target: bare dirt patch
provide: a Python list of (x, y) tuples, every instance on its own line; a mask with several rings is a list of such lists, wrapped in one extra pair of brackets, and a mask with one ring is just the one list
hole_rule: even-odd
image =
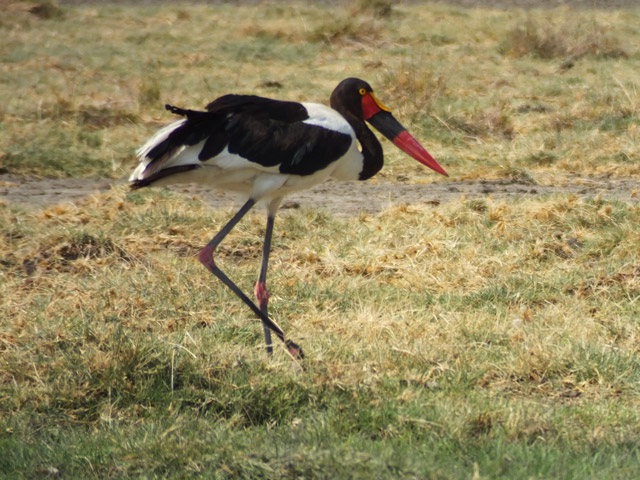
[[(640, 188), (640, 180), (599, 177), (588, 177), (572, 176), (551, 185), (537, 184), (520, 180), (500, 179), (474, 180), (451, 180), (430, 184), (408, 184), (341, 182), (327, 182), (307, 191), (288, 196), (282, 207), (286, 209), (307, 208), (325, 209), (335, 214), (347, 216), (363, 213), (376, 213), (393, 205), (402, 204), (437, 204), (464, 199), (533, 197), (561, 194), (589, 197), (600, 195), (604, 199), (615, 199), (625, 201), (637, 201)], [(40, 179), (8, 174), (0, 175), (0, 204), (13, 205), (29, 208), (40, 208), (66, 202), (72, 202), (88, 195), (105, 191), (115, 186), (126, 184), (123, 180), (93, 179)], [(233, 205), (236, 197), (198, 186), (175, 186), (175, 190), (188, 195), (197, 196), (215, 208), (220, 208)]]
[[(638, 8), (639, 0), (435, 0), (439, 3), (461, 6), (467, 8), (555, 8), (559, 7), (574, 8), (608, 9), (623, 8)], [(190, 3), (205, 3), (214, 4), (227, 3), (223, 0), (130, 0), (111, 0), (105, 3), (127, 5), (187, 4)], [(93, 2), (84, 0), (61, 0), (57, 3), (61, 5), (84, 5), (92, 3), (101, 3), (93, 0)], [(244, 4), (259, 4), (258, 0), (236, 0), (235, 3)], [(330, 3), (349, 3), (334, 0)]]
[(470, 8), (503, 8), (507, 9), (516, 8), (559, 8), (557, 7), (572, 8), (605, 9), (630, 8), (638, 8), (639, 4), (638, 0), (436, 0), (440, 3), (455, 5)]

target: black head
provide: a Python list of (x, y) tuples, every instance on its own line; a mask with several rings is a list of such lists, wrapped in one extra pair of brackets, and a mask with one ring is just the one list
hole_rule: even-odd
[(362, 97), (367, 94), (371, 94), (373, 91), (372, 87), (365, 81), (357, 78), (347, 78), (339, 83), (332, 93), (330, 99), (330, 106), (341, 113), (347, 112), (352, 114), (359, 118), (363, 119)]

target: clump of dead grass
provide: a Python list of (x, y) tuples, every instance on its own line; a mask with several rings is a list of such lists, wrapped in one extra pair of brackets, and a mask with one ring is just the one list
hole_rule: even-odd
[(156, 105), (160, 102), (161, 94), (161, 89), (155, 72), (153, 72), (143, 79), (139, 88), (138, 97), (138, 103), (141, 108), (147, 108)]
[(544, 59), (549, 59), (561, 57), (569, 57), (574, 60), (586, 56), (617, 58), (626, 58), (628, 54), (617, 37), (612, 33), (610, 28), (594, 19), (587, 21), (582, 18), (567, 21), (560, 24), (550, 19), (541, 24), (532, 18), (527, 18), (523, 23), (510, 30), (507, 37), (500, 47), (501, 51), (512, 56), (534, 55)]
[(308, 33), (307, 39), (312, 42), (322, 42), (334, 46), (344, 46), (367, 50), (382, 47), (388, 40), (389, 34), (394, 30), (388, 22), (393, 12), (393, 2), (385, 0), (361, 0), (353, 3), (350, 7), (342, 9), (336, 8), (333, 16), (326, 18)]
[(394, 7), (398, 0), (355, 0), (352, 6), (354, 15), (361, 14), (365, 12), (369, 13), (375, 17), (386, 18), (396, 13)]
[(478, 139), (482, 138), (495, 137), (511, 140), (515, 133), (510, 112), (506, 105), (503, 105), (474, 112), (466, 117), (455, 116), (446, 118), (445, 123), (448, 126), (459, 130), (469, 137)]
[(60, 18), (62, 18), (64, 14), (64, 10), (60, 7), (59, 2), (52, 0), (42, 0), (38, 1), (20, 0), (14, 1), (8, 0), (0, 1), (0, 8), (11, 13), (22, 12), (28, 13), (39, 19), (46, 20)]
[(332, 45), (371, 46), (378, 45), (384, 38), (384, 30), (382, 24), (372, 17), (366, 18), (343, 16), (345, 17), (332, 18), (325, 23), (320, 25), (312, 32), (308, 36), (309, 40), (313, 42), (322, 42)]
[(60, 7), (58, 2), (53, 0), (45, 0), (43, 1), (39, 1), (29, 8), (29, 12), (39, 18), (44, 19), (48, 19), (59, 18), (64, 15), (64, 11)]
[(103, 129), (116, 126), (136, 123), (139, 119), (137, 115), (124, 105), (112, 104), (108, 102), (96, 102), (93, 104), (84, 104), (80, 105), (75, 101), (57, 94), (57, 98), (53, 101), (47, 102), (42, 102), (34, 113), (37, 121), (50, 120), (64, 122), (72, 121), (83, 127), (90, 129)]
[(400, 64), (385, 68), (381, 80), (379, 89), (386, 97), (393, 99), (395, 111), (401, 116), (423, 116), (432, 111), (433, 104), (439, 100), (442, 96), (447, 95), (447, 80), (445, 75), (426, 69), (423, 61), (414, 58), (413, 60), (403, 60)]

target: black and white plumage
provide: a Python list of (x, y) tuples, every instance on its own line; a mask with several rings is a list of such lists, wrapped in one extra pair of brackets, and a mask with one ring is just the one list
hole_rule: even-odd
[[(223, 190), (239, 192), (247, 197), (246, 203), (225, 226), (198, 254), (200, 261), (251, 308), (263, 322), (267, 351), (271, 351), (270, 331), (274, 332), (286, 345), (291, 356), (303, 358), (302, 350), (294, 343), (285, 339), (283, 331), (268, 316), (267, 304), (266, 275), (274, 218), (283, 198), (287, 194), (312, 187), (330, 178), (341, 180), (365, 180), (376, 174), (383, 166), (383, 150), (376, 137), (366, 125), (367, 121), (400, 148), (423, 164), (442, 174), (447, 174), (376, 98), (369, 84), (359, 79), (349, 78), (340, 83), (332, 93), (329, 107), (321, 104), (281, 101), (250, 95), (225, 95), (211, 102), (204, 111), (187, 110), (167, 105), (169, 111), (184, 118), (161, 129), (137, 151), (140, 162), (130, 177), (131, 188), (178, 183), (199, 183)], [(253, 302), (218, 268), (213, 259), (215, 249), (226, 235), (256, 203), (266, 201), (268, 215), (262, 263), (255, 290), (258, 306)]]

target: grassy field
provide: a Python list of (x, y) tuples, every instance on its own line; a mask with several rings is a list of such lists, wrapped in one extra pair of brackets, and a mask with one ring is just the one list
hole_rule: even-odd
[[(640, 466), (640, 314), (639, 204), (594, 196), (564, 195), (506, 200), (484, 197), (432, 205), (400, 203), (377, 214), (336, 215), (320, 209), (288, 209), (277, 218), (270, 277), (272, 316), (308, 354), (304, 372), (278, 348), (272, 360), (265, 357), (259, 321), (200, 266), (194, 255), (232, 211), (211, 209), (199, 199), (160, 189), (131, 192), (119, 185), (109, 192), (41, 209), (0, 205), (0, 472), (2, 478), (485, 478), (634, 478)], [(228, 91), (324, 101), (341, 78), (358, 75), (372, 83), (378, 95), (456, 179), (496, 178), (548, 185), (574, 175), (639, 178), (640, 10), (499, 10), (370, 1), (331, 7), (304, 4), (56, 7), (42, 3), (7, 3), (0, 21), (0, 172), (49, 177), (124, 177), (134, 165), (132, 152), (154, 129), (170, 120), (163, 103), (197, 107)], [(219, 249), (221, 264), (249, 291), (257, 274), (265, 221), (260, 211), (239, 225)], [(388, 182), (444, 182), (385, 144), (388, 162), (380, 177)]]

